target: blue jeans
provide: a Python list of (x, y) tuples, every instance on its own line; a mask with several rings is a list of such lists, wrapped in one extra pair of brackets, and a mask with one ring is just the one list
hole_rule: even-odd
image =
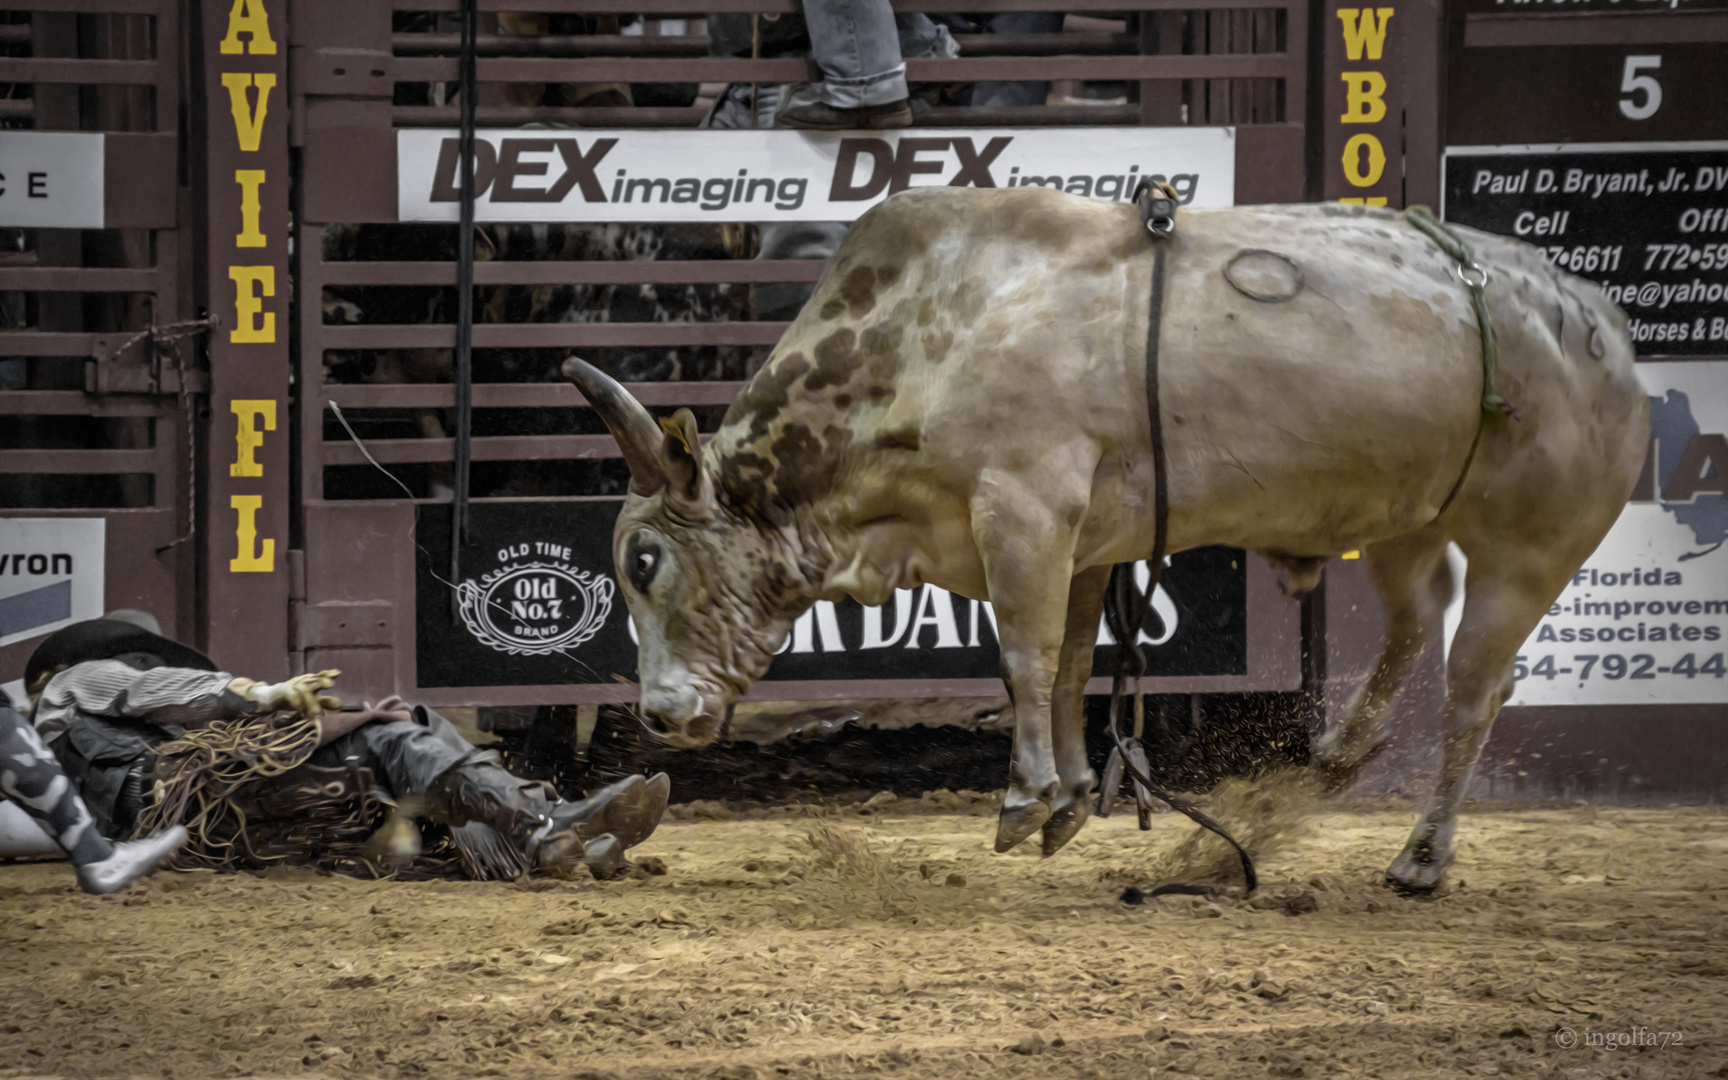
[[(901, 37), (889, 0), (804, 0), (804, 13), (812, 44), (812, 55), (825, 76), (818, 92), (822, 101), (838, 110), (883, 105), (907, 99), (909, 93), (905, 76)], [(922, 15), (910, 17), (929, 26), (929, 20)]]
[[(940, 15), (937, 19), (955, 33), (1016, 35), (1061, 33), (1065, 15), (1058, 13), (1017, 12), (999, 12), (976, 15)], [(1043, 106), (1048, 96), (1049, 83), (1041, 81), (988, 82), (974, 83), (967, 104), (976, 107), (1011, 106)]]

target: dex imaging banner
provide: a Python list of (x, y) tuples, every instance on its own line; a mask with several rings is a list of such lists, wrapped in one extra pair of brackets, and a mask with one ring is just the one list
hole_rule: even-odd
[(1639, 363), (1638, 373), (1651, 402), (1651, 435), (1644, 473), (1617, 523), (1550, 609), (1518, 655), (1513, 705), (1620, 705), (1728, 702), (1728, 509), (1728, 361)]
[[(1233, 205), (1235, 156), (1234, 128), (914, 129), (879, 133), (814, 133), (785, 130), (736, 131), (554, 130), (488, 129), (476, 133), (476, 220), (484, 222), (611, 222), (850, 221), (895, 192), (918, 186), (998, 187), (1041, 186), (1108, 201), (1125, 201), (1143, 176), (1171, 183), (1184, 205), (1207, 208)], [(406, 129), (398, 132), (398, 213), (400, 221), (451, 222), (459, 220), (456, 132)]]

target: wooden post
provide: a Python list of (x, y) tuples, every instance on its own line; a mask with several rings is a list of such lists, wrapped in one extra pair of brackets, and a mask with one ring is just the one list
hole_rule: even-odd
[(290, 417), (289, 134), (287, 0), (203, 0), (201, 19), (205, 117), (205, 213), (208, 309), (220, 321), (209, 336), (211, 382), (204, 540), (206, 608), (203, 643), (221, 667), (254, 678), (282, 678), (288, 671)]
[(1372, 206), (1404, 206), (1404, 104), (1406, 96), (1405, 27), (1411, 21), (1413, 0), (1326, 0), (1321, 22), (1323, 70), (1321, 91), (1323, 144), (1322, 165), (1322, 198)]

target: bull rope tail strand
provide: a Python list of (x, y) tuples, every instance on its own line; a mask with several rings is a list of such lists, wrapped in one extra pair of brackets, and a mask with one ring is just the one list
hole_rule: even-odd
[[(450, 580), (461, 582), (461, 551), (467, 533), (472, 427), (472, 350), (474, 277), (475, 151), (476, 100), (478, 91), (477, 68), (477, 0), (462, 0), (459, 72), (460, 117), (458, 172), (459, 176), (458, 303), (455, 360), (455, 398), (456, 428), (454, 442), (453, 490), (450, 541)], [(449, 616), (453, 625), (460, 622), (459, 596), (453, 589), (449, 599)]]
[(148, 338), (155, 352), (166, 351), (173, 359), (178, 377), (177, 402), (185, 421), (187, 465), (186, 488), (187, 523), (184, 531), (174, 540), (156, 549), (155, 554), (159, 555), (192, 539), (196, 531), (197, 505), (197, 467), (196, 418), (185, 359), (178, 343), (183, 339), (193, 337), (220, 326), (220, 317), (212, 315), (201, 319), (184, 320), (167, 324), (152, 324), (139, 331), (116, 349), (112, 358), (117, 359), (132, 347)]
[[(1154, 247), (1146, 355), (1146, 386), (1154, 467), (1154, 545), (1149, 561), (1149, 580), (1143, 592), (1133, 581), (1133, 564), (1114, 565), (1105, 595), (1106, 620), (1117, 644), (1109, 710), (1109, 728), (1125, 771), (1142, 789), (1221, 838), (1235, 850), (1240, 860), (1246, 892), (1253, 893), (1259, 884), (1251, 855), (1222, 827), (1192, 803), (1157, 786), (1137, 762), (1121, 729), (1124, 690), (1130, 675), (1135, 681), (1134, 700), (1140, 701), (1140, 681), (1148, 666), (1138, 638), (1162, 575), (1168, 538), (1168, 490), (1166, 457), (1163, 442), (1158, 376), (1161, 322), (1168, 241), (1176, 227), (1177, 194), (1169, 185), (1143, 180), (1132, 195)], [(1168, 883), (1153, 888), (1147, 895), (1202, 893), (1209, 890), (1191, 885)], [(1112, 799), (1116, 792), (1106, 791), (1103, 797)]]
[[(459, 583), (441, 577), (431, 568), (434, 560), (431, 553), (418, 539), (420, 505), (411, 501), (416, 498), (411, 489), (396, 475), (379, 463), (356, 433), (335, 401), (327, 401), (326, 405), (333, 412), (353, 444), (371, 465), (401, 488), (411, 503), (413, 513), (407, 538), (426, 561), (429, 575), (439, 584), (450, 590), (453, 603), (460, 612), (464, 590)], [(597, 677), (598, 673), (589, 665), (564, 648), (554, 650), (578, 667)], [(496, 601), (488, 600), (487, 604), (501, 613), (510, 614), (509, 609)], [(477, 590), (468, 590), (479, 596)]]

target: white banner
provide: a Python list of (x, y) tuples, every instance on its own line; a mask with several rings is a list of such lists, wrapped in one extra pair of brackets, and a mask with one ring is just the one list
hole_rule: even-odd
[(0, 227), (103, 228), (105, 219), (105, 141), (101, 133), (0, 131)]
[(1550, 610), (1518, 656), (1517, 685), (1509, 705), (1626, 705), (1728, 702), (1728, 464), (1728, 361), (1639, 363), (1637, 372), (1652, 401), (1652, 450), (1644, 478), (1616, 524)]
[[(917, 186), (1044, 186), (1111, 201), (1125, 201), (1143, 176), (1172, 183), (1185, 206), (1224, 207), (1234, 204), (1235, 129), (1224, 127), (1112, 127), (1108, 128), (924, 130), (871, 133), (817, 133), (787, 130), (482, 130), (476, 138), (476, 220), (484, 222), (621, 222), (850, 221), (894, 192)], [(458, 221), (457, 137), (454, 131), (407, 129), (398, 132), (399, 220), (450, 222)]]
[(14, 518), (0, 517), (0, 646), (45, 635), (76, 621), (100, 617), (104, 612), (105, 586), (105, 518)]

